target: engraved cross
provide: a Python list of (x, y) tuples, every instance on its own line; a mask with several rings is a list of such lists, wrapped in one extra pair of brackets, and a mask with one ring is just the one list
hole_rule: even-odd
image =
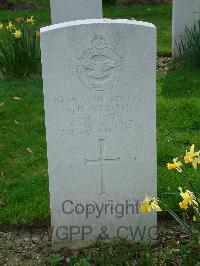
[(101, 191), (100, 195), (105, 194), (106, 194), (106, 189), (105, 172), (104, 165), (107, 163), (118, 163), (120, 159), (120, 157), (116, 158), (104, 158), (104, 149), (105, 139), (99, 139), (100, 149), (100, 158), (96, 160), (91, 160), (85, 159), (86, 166), (87, 165), (99, 165), (101, 170)]

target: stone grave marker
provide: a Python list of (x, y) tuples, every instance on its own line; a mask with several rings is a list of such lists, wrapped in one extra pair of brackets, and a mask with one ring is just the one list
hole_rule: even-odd
[(144, 199), (145, 193), (156, 197), (157, 180), (156, 173), (156, 29), (154, 25), (142, 22), (124, 20), (94, 19), (90, 20), (76, 21), (49, 26), (41, 29), (41, 43), (45, 108), (46, 137), (48, 148), (48, 160), (52, 225), (53, 229), (53, 243), (56, 248), (64, 247), (75, 248), (85, 247), (94, 243), (98, 239), (110, 239), (114, 237), (124, 238), (135, 241), (154, 238), (156, 233), (156, 212), (145, 216), (138, 211), (139, 203)]
[(173, 3), (173, 13), (172, 34), (172, 44), (173, 56), (176, 57), (180, 54), (179, 53), (177, 48), (177, 44), (179, 44), (181, 36), (184, 38), (185, 33), (185, 29), (186, 27), (191, 28), (199, 19), (200, 21), (200, 0), (174, 0)]
[(85, 19), (95, 19), (102, 18), (103, 14), (102, 7), (102, 0), (50, 0), (52, 25), (53, 24), (54, 24), (71, 21)]

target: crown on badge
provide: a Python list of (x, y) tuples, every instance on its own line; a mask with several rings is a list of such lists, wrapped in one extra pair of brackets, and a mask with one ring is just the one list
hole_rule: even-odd
[(94, 39), (92, 41), (92, 45), (96, 48), (101, 49), (106, 47), (106, 40), (100, 35), (96, 35)]

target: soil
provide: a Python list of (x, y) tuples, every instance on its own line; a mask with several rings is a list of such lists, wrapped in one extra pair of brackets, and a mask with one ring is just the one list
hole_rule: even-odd
[(168, 54), (167, 56), (163, 55), (162, 56), (158, 56), (157, 59), (157, 73), (163, 74), (167, 74), (167, 73), (172, 65), (173, 63), (173, 59), (172, 57), (168, 57)]
[[(6, 227), (8, 226), (0, 226), (0, 265), (5, 266), (29, 266), (42, 265), (46, 265), (46, 258), (54, 252), (51, 247), (51, 229), (48, 225), (48, 223), (35, 223), (30, 225), (24, 226)], [(159, 224), (159, 228), (158, 247), (160, 250), (166, 243), (171, 241), (174, 237), (182, 242), (187, 242), (189, 238), (187, 234), (172, 220), (168, 221), (168, 218), (162, 216), (162, 220)], [(171, 57), (167, 57), (163, 55), (157, 58), (157, 72), (159, 73), (166, 74), (168, 71), (173, 61)], [(66, 261), (70, 258), (65, 257)]]
[[(42, 224), (41, 226), (12, 227), (4, 227), (0, 228), (0, 261), (2, 266), (29, 266), (42, 265), (47, 265), (46, 260), (49, 255), (55, 253), (51, 247), (51, 228)], [(185, 231), (180, 228), (173, 220), (168, 220), (164, 219), (166, 220), (159, 222), (158, 232), (159, 230), (158, 238), (158, 242), (156, 245), (156, 249), (161, 250), (163, 246), (164, 246), (175, 238), (176, 240), (183, 243), (188, 242), (189, 238)], [(70, 252), (65, 249), (65, 261), (69, 261), (69, 257)], [(77, 255), (79, 251), (75, 251)]]
[(51, 230), (46, 227), (37, 228), (39, 227), (20, 227), (18, 228), (8, 228), (0, 231), (0, 259), (1, 265), (10, 266), (16, 266), (20, 265), (29, 266), (36, 265), (38, 261), (41, 265), (45, 265), (45, 261), (48, 256), (52, 253), (51, 246)]

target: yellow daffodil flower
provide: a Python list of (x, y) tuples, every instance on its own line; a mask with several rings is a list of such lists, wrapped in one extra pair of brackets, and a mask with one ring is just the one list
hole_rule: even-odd
[(3, 29), (3, 25), (4, 24), (0, 23), (0, 30)]
[(186, 164), (191, 163), (194, 168), (196, 169), (198, 165), (199, 163), (200, 165), (200, 150), (199, 152), (195, 152), (194, 149), (194, 144), (193, 144), (190, 149), (190, 151), (186, 151), (186, 156), (185, 154), (184, 160)]
[(196, 216), (193, 216), (193, 221), (196, 222), (197, 220)]
[(29, 23), (34, 24), (35, 20), (33, 20), (33, 16), (30, 16), (32, 17), (27, 19), (27, 23)]
[(40, 33), (41, 32), (37, 31), (36, 31), (35, 35), (36, 33), (36, 38), (40, 37)]
[(153, 210), (158, 211), (162, 211), (158, 204), (156, 199), (146, 195), (145, 199), (144, 200), (141, 204), (139, 208), (141, 212), (146, 214), (147, 213), (152, 211)]
[(10, 20), (8, 26), (6, 26), (6, 29), (11, 31), (14, 27), (14, 26)]
[(179, 187), (180, 193), (181, 196), (183, 200), (179, 203), (180, 208), (185, 209), (187, 209), (189, 205), (193, 205), (194, 207), (198, 206), (198, 203), (197, 203), (195, 195), (191, 191), (187, 190), (184, 192), (183, 192), (181, 187)]
[(168, 163), (167, 166), (168, 170), (172, 170), (175, 169), (179, 172), (182, 172), (181, 165), (182, 167), (182, 164), (179, 160), (178, 162), (178, 158), (174, 158), (173, 161), (173, 163)]
[(19, 30), (17, 30), (13, 33), (12, 33), (15, 37), (16, 38), (18, 39), (21, 38), (22, 34), (23, 33)]
[(16, 18), (15, 22), (16, 20), (16, 23), (21, 23), (19, 22), (23, 21), (23, 18)]

